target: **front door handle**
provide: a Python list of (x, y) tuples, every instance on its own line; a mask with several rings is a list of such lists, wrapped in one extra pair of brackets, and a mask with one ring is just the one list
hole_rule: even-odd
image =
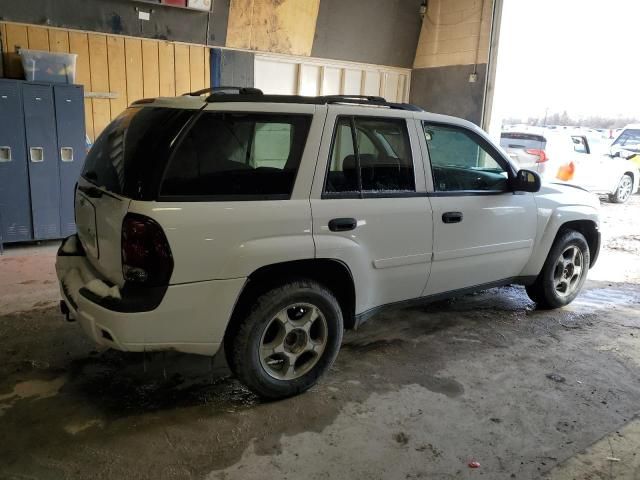
[(328, 225), (330, 231), (334, 232), (338, 232), (354, 230), (357, 226), (357, 220), (354, 218), (336, 218), (329, 221)]
[(463, 216), (462, 212), (446, 212), (442, 214), (442, 219), (443, 223), (458, 223), (462, 221), (463, 217)]

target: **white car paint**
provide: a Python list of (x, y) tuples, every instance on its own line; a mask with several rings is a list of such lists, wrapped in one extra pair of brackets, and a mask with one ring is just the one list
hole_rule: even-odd
[[(63, 296), (72, 317), (78, 319), (87, 334), (97, 343), (119, 349), (135, 351), (166, 349), (212, 355), (218, 350), (230, 318), (248, 277), (259, 268), (290, 260), (333, 259), (344, 263), (352, 274), (356, 295), (355, 315), (366, 314), (380, 305), (538, 275), (559, 228), (568, 221), (590, 220), (599, 228), (597, 197), (572, 186), (545, 185), (539, 193), (513, 192), (485, 195), (435, 195), (422, 121), (442, 123), (468, 129), (491, 144), (487, 135), (476, 126), (461, 119), (434, 114), (368, 106), (277, 103), (205, 103), (200, 99), (181, 97), (177, 99), (162, 99), (150, 104), (174, 108), (204, 108), (210, 110), (308, 113), (313, 118), (291, 200), (268, 201), (170, 202), (132, 200), (109, 194), (96, 200), (78, 192), (78, 231), (88, 257), (58, 256), (56, 266)], [(322, 199), (322, 193), (335, 118), (340, 114), (403, 118), (407, 122), (416, 181), (416, 194), (395, 198)], [(101, 278), (120, 286), (123, 282), (120, 255), (120, 230), (124, 216), (128, 211), (152, 217), (163, 229), (169, 242), (175, 265), (167, 290), (159, 306), (152, 311), (121, 313), (103, 308), (79, 293), (81, 285), (65, 285), (64, 278), (69, 269), (77, 268), (83, 278)], [(328, 220), (338, 217), (356, 217), (358, 228), (348, 232), (332, 232), (327, 228)], [(443, 224), (441, 214), (453, 210), (463, 213), (462, 223)], [(82, 202), (91, 201), (95, 208), (97, 232), (90, 229), (91, 209), (83, 211)], [(91, 185), (81, 178), (80, 187)], [(97, 235), (97, 250), (91, 248)]]
[[(615, 194), (623, 175), (630, 174), (633, 179), (632, 193), (638, 191), (640, 184), (640, 171), (638, 165), (627, 159), (617, 156), (610, 156), (608, 141), (584, 130), (561, 129), (551, 129), (540, 127), (524, 127), (508, 130), (502, 133), (511, 134), (521, 133), (537, 135), (545, 138), (546, 142), (545, 152), (548, 160), (540, 163), (532, 163), (536, 156), (525, 156), (521, 150), (509, 148), (509, 144), (513, 143), (517, 144), (519, 140), (502, 140), (507, 154), (522, 168), (527, 168), (538, 172), (542, 178), (550, 182), (563, 182), (580, 186), (592, 192), (600, 194)], [(570, 168), (573, 172), (571, 178), (566, 179), (559, 173), (562, 168)]]

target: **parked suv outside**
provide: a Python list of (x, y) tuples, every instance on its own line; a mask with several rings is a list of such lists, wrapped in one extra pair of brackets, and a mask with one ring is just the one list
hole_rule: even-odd
[(428, 113), (412, 105), (388, 103), (379, 97), (307, 97), (264, 95), (255, 89), (240, 89), (237, 93), (215, 92), (207, 98), (195, 96), (137, 101), (102, 132), (90, 152), (76, 192), (77, 236), (68, 237), (59, 250), (56, 266), (63, 298), (62, 311), (79, 322), (87, 335), (100, 345), (127, 351), (174, 350), (213, 356), (223, 346), (231, 370), (258, 395), (276, 399), (308, 390), (336, 359), (344, 328), (355, 328), (382, 307), (431, 300), (510, 283), (525, 284), (529, 295), (542, 308), (559, 308), (575, 299), (598, 255), (600, 240), (597, 198), (580, 189), (555, 184), (541, 187), (538, 174), (517, 169), (477, 126), (460, 119)]

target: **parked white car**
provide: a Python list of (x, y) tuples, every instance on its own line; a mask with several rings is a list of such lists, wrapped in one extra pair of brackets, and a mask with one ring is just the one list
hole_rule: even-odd
[(479, 128), (464, 120), (428, 113), (412, 105), (388, 103), (378, 97), (301, 97), (264, 95), (255, 89), (241, 89), (237, 92), (136, 102), (108, 126), (90, 150), (76, 193), (77, 236), (69, 237), (60, 248), (56, 266), (62, 294), (62, 312), (79, 321), (87, 335), (100, 345), (127, 351), (175, 350), (213, 356), (223, 345), (230, 368), (250, 389), (267, 398), (280, 398), (305, 391), (331, 366), (338, 352), (344, 328), (354, 328), (383, 307), (431, 300), (512, 283), (525, 284), (530, 297), (542, 308), (559, 308), (575, 299), (598, 255), (600, 243), (598, 199), (580, 189), (561, 185), (540, 186), (538, 174), (517, 169)]
[(622, 129), (612, 143), (609, 154), (614, 157), (620, 157), (629, 160), (639, 168), (640, 168), (640, 124), (631, 124)]
[(554, 182), (560, 181), (576, 185), (598, 194), (606, 194), (612, 203), (625, 203), (640, 185), (640, 172), (638, 165), (620, 155), (610, 155), (608, 142), (602, 137), (594, 134), (590, 135), (581, 130), (562, 130), (537, 127), (528, 127), (502, 132), (500, 145), (520, 168), (532, 169), (541, 175), (544, 180)]

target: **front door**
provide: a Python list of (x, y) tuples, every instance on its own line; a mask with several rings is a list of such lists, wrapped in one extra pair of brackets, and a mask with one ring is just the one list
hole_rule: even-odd
[(446, 124), (423, 122), (421, 128), (430, 163), (427, 167), (427, 177), (433, 182), (430, 197), (433, 210), (434, 230), (433, 261), (430, 277), (423, 295), (430, 295), (489, 284), (518, 276), (530, 258), (536, 234), (537, 212), (534, 196), (530, 193), (509, 191), (508, 179), (513, 173), (510, 165), (491, 145), (488, 141), (475, 132), (465, 127)]
[(378, 113), (369, 107), (354, 108), (330, 105), (316, 169), (311, 199), (316, 257), (341, 260), (350, 268), (356, 288), (356, 313), (362, 313), (380, 305), (419, 297), (424, 289), (429, 274), (432, 249), (432, 221), (430, 204), (426, 192), (423, 166), (414, 122), (406, 120), (406, 112), (385, 110)]

